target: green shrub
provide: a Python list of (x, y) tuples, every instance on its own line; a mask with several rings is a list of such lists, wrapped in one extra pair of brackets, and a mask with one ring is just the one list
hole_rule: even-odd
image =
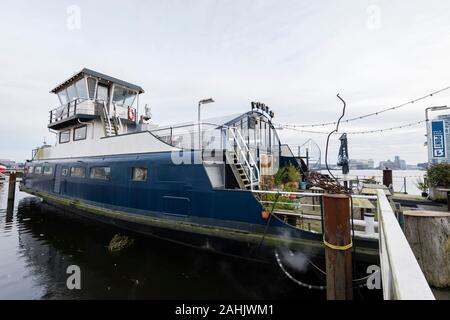
[[(284, 204), (287, 203), (292, 203), (296, 202), (294, 200), (284, 196), (279, 196), (279, 198), (277, 194), (264, 194), (262, 198), (262, 200), (273, 202), (277, 200), (277, 203), (276, 203), (274, 208), (277, 209), (294, 210), (295, 206), (294, 205)], [(274, 203), (265, 203), (263, 208), (267, 211), (271, 211), (273, 204)], [(284, 203), (279, 203), (282, 202)]]
[(427, 171), (428, 184), (432, 187), (441, 187), (446, 188), (450, 187), (450, 164), (445, 163), (441, 163), (439, 164), (435, 164), (429, 167)]
[(288, 192), (294, 192), (298, 191), (298, 189), (293, 187), (294, 186), (286, 185), (283, 189), (283, 191)]
[(275, 184), (279, 186), (279, 185), (288, 183), (289, 182), (294, 182), (298, 183), (300, 180), (300, 173), (297, 169), (296, 167), (291, 164), (288, 164), (290, 165), (280, 168), (274, 176), (274, 180)]
[(274, 181), (277, 186), (281, 185), (281, 184), (285, 183), (286, 179), (286, 169), (285, 167), (281, 167), (274, 176)]
[(292, 166), (294, 165), (289, 165), (286, 170), (287, 178), (288, 182), (297, 182), (297, 184), (300, 180), (300, 174), (296, 167)]
[(426, 176), (425, 175), (424, 179), (418, 178), (415, 183), (415, 186), (420, 190), (423, 192), (427, 192), (428, 184), (427, 180), (428, 181)]

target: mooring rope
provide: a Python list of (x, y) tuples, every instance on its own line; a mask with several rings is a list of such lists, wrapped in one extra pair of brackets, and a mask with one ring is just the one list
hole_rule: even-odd
[(305, 287), (309, 289), (324, 290), (326, 289), (326, 286), (314, 285), (308, 284), (300, 281), (294, 278), (284, 267), (279, 256), (278, 251), (277, 249), (275, 252), (275, 254), (276, 260), (280, 268), (284, 273), (287, 277), (297, 284), (303, 287)]
[[(326, 285), (314, 285), (308, 284), (297, 279), (288, 272), (282, 263), (277, 248), (275, 251), (275, 257), (278, 265), (285, 275), (291, 280), (295, 283), (303, 287), (305, 287), (309, 289), (321, 290), (325, 290), (326, 289)], [(364, 277), (356, 279), (352, 279), (352, 282), (358, 282), (365, 281), (372, 275), (369, 275)], [(317, 269), (322, 273), (326, 275), (326, 272), (311, 262), (309, 259), (305, 258), (307, 262), (314, 266)], [(352, 288), (355, 289), (366, 287), (368, 285), (365, 283), (363, 284), (353, 285)]]

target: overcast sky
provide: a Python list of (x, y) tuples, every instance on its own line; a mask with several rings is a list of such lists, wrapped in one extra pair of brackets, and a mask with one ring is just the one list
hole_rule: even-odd
[[(0, 157), (22, 161), (30, 157), (32, 149), (46, 140), (53, 143), (55, 138), (47, 129), (48, 111), (58, 105), (56, 96), (48, 93), (51, 88), (85, 66), (142, 86), (146, 91), (140, 102), (151, 105), (154, 121), (161, 124), (195, 119), (197, 100), (212, 96), (217, 102), (205, 107), (205, 117), (249, 111), (251, 101), (257, 100), (266, 103), (276, 112), (276, 123), (302, 124), (333, 121), (339, 117), (342, 105), (335, 96), (338, 92), (347, 102), (348, 118), (402, 103), (450, 85), (450, 0), (408, 1), (368, 1), (362, 0), (334, 1), (196, 0), (160, 1), (0, 1)], [(409, 163), (426, 162), (425, 127), (421, 126), (384, 133), (349, 137), (350, 158), (372, 158), (377, 162), (399, 155)], [(396, 111), (343, 125), (342, 130), (347, 132), (391, 127), (424, 119), (424, 107), (450, 103), (450, 91)], [(324, 151), (325, 136), (282, 130), (279, 134), (284, 142), (297, 144), (313, 137)], [(330, 148), (330, 162), (335, 162), (338, 148), (338, 136), (333, 136)], [(329, 131), (330, 127), (316, 130)]]

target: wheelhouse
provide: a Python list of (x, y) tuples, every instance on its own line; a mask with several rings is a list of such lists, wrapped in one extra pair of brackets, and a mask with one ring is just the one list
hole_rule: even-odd
[(124, 125), (136, 128), (137, 117), (136, 117), (139, 105), (139, 95), (145, 91), (139, 86), (85, 68), (57, 86), (49, 92), (57, 95), (59, 102), (59, 106), (50, 111), (49, 118), (48, 128), (55, 130), (63, 129), (75, 124), (79, 124), (82, 121), (91, 121), (97, 119), (105, 119), (114, 116)]

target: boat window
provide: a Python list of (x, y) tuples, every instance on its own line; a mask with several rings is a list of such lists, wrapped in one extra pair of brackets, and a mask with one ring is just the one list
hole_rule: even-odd
[(97, 80), (94, 78), (88, 78), (87, 80), (89, 95), (90, 100), (95, 98), (95, 94), (96, 90)]
[(76, 99), (77, 98), (77, 94), (76, 90), (75, 85), (70, 85), (72, 86), (67, 87), (67, 92), (69, 100), (70, 101), (72, 101)]
[(66, 143), (70, 141), (70, 129), (63, 131), (60, 132), (59, 139), (59, 143)]
[(86, 139), (87, 127), (88, 126), (84, 125), (80, 127), (74, 129), (74, 133), (73, 140), (75, 141), (82, 140)]
[(111, 177), (111, 171), (110, 167), (92, 167), (90, 170), (90, 178), (94, 179), (98, 179), (109, 180)]
[(135, 181), (146, 181), (147, 179), (147, 168), (142, 168), (134, 167), (132, 170), (132, 180)]
[(83, 78), (79, 80), (75, 83), (75, 85), (78, 95), (79, 98), (88, 98), (87, 91), (86, 80), (87, 79)]
[(86, 169), (83, 167), (71, 167), (70, 174), (71, 177), (85, 178), (86, 173)]
[(136, 92), (119, 86), (115, 86), (114, 89), (113, 98), (113, 102), (124, 105), (131, 106), (133, 105), (136, 96)]
[(63, 176), (67, 176), (68, 174), (68, 168), (62, 168), (61, 175)]
[(63, 105), (67, 104), (69, 100), (68, 99), (67, 93), (65, 89), (63, 90), (59, 92), (58, 91), (58, 95), (61, 105)]
[(43, 174), (46, 175), (52, 175), (53, 173), (53, 167), (51, 166), (44, 166), (43, 169)]
[(106, 102), (107, 104), (109, 101), (108, 96), (108, 92), (109, 90), (107, 86), (99, 84), (97, 90), (97, 98), (98, 100), (102, 100)]
[(129, 90), (128, 93), (127, 97), (125, 98), (124, 105), (129, 106), (133, 106), (135, 100), (137, 95), (135, 92)]
[(34, 173), (33, 172), (34, 167), (33, 166), (29, 166), (28, 168), (28, 172), (27, 170), (28, 174)]
[(35, 174), (41, 174), (42, 172), (42, 167), (41, 166), (37, 166), (36, 168), (35, 166), (35, 172), (34, 170)]

